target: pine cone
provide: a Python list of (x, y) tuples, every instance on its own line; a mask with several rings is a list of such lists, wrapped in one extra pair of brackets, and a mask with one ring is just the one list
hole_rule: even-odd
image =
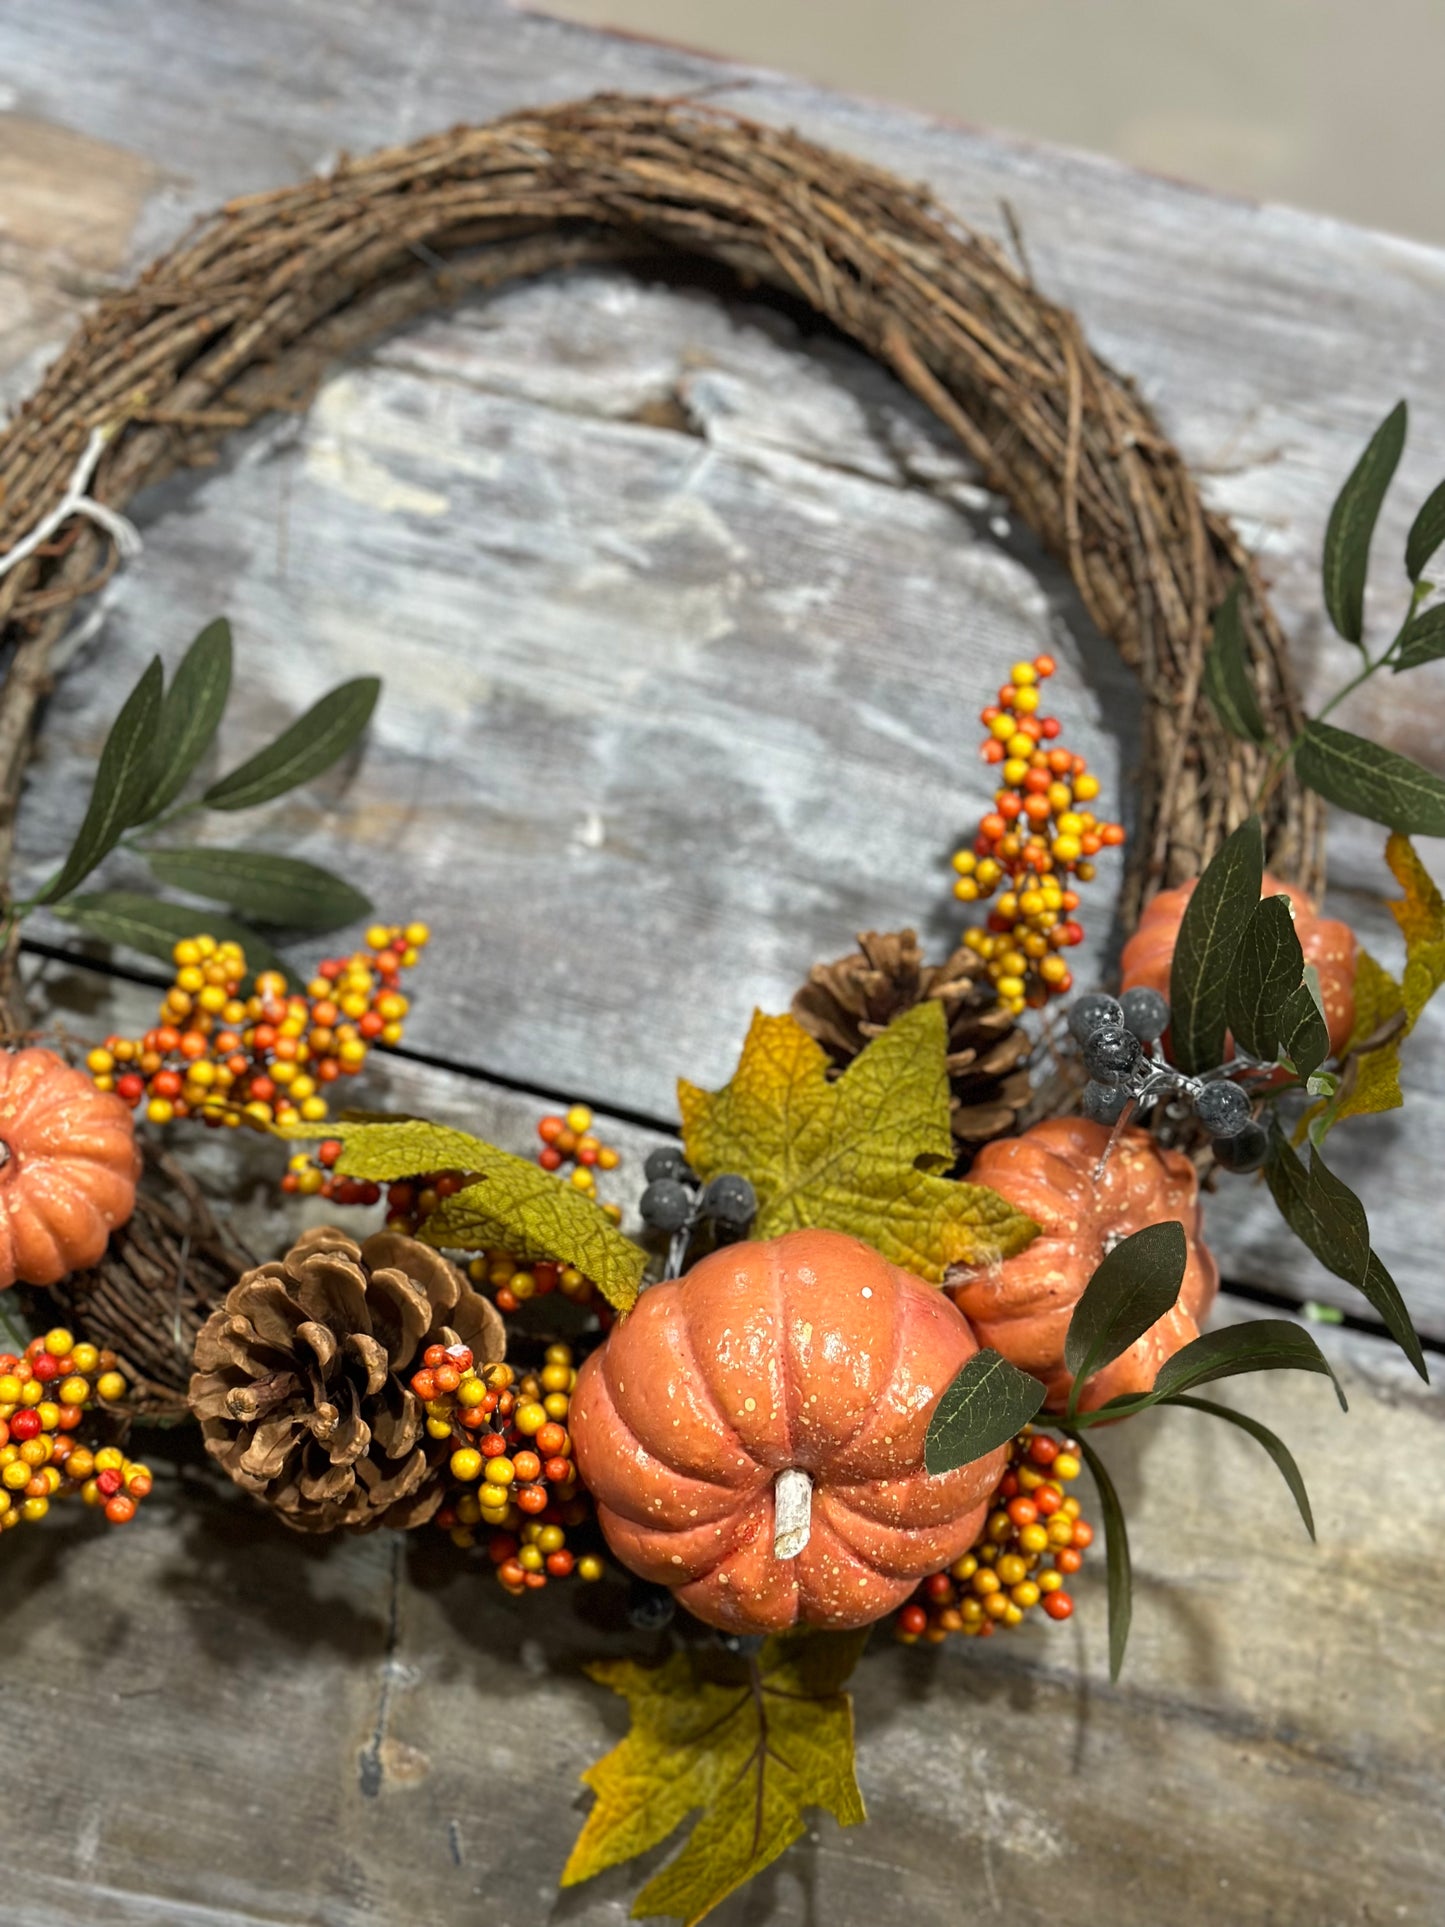
[(425, 1409), (406, 1381), (429, 1345), (469, 1345), (479, 1366), (503, 1358), (506, 1338), (500, 1315), (440, 1253), (397, 1232), (381, 1231), (358, 1244), (339, 1229), (324, 1226), (306, 1233), (281, 1260), (252, 1269), (237, 1283), (197, 1336), (188, 1403), (201, 1424), (206, 1447), (239, 1486), (270, 1503), (286, 1525), (308, 1532), (420, 1525), (436, 1511), (443, 1495), (450, 1444), (427, 1436)]
[(943, 965), (924, 964), (916, 933), (910, 929), (890, 934), (860, 933), (858, 951), (834, 962), (815, 966), (792, 1002), (793, 1016), (827, 1051), (841, 1070), (897, 1016), (924, 1000), (942, 1001), (946, 1014), (953, 1135), (965, 1144), (980, 1143), (1013, 1130), (1029, 1095), (1029, 1036), (998, 1000), (978, 954), (961, 945)]

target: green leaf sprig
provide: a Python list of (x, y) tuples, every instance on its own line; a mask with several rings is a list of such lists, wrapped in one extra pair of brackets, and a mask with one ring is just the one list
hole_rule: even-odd
[[(1424, 605), (1439, 585), (1425, 576), (1426, 569), (1445, 544), (1445, 481), (1436, 487), (1416, 515), (1405, 544), (1404, 571), (1411, 588), (1404, 618), (1386, 648), (1373, 655), (1365, 638), (1365, 599), (1371, 547), (1381, 509), (1404, 449), (1409, 421), (1403, 400), (1382, 421), (1337, 496), (1328, 521), (1322, 556), (1323, 599), (1332, 627), (1361, 651), (1361, 667), (1298, 732), (1275, 748), (1266, 765), (1255, 807), (1262, 803), (1291, 761), (1303, 783), (1330, 802), (1405, 835), (1445, 835), (1445, 779), (1409, 758), (1326, 721), (1330, 714), (1370, 677), (1387, 668), (1397, 674), (1445, 658), (1445, 604)], [(1250, 674), (1247, 647), (1239, 615), (1240, 582), (1234, 583), (1217, 611), (1202, 685), (1222, 725), (1236, 737), (1262, 747), (1270, 736)]]
[[(103, 747), (84, 820), (59, 870), (33, 897), (11, 907), (6, 929), (42, 904), (93, 936), (169, 960), (174, 942), (202, 927), (243, 944), (250, 969), (280, 968), (274, 952), (255, 926), (320, 933), (356, 922), (372, 908), (364, 893), (320, 865), (264, 851), (153, 843), (158, 832), (199, 811), (232, 812), (269, 801), (322, 774), (356, 744), (374, 711), (381, 687), (378, 677), (358, 677), (331, 690), (269, 745), (187, 803), (179, 800), (217, 734), (232, 687), (233, 643), (229, 623), (220, 618), (206, 626), (188, 648), (167, 689), (160, 658), (152, 659), (122, 707)], [(121, 843), (146, 861), (158, 883), (238, 913), (246, 922), (131, 891), (75, 892), (100, 864)]]
[[(1075, 1307), (1065, 1339), (1065, 1363), (1075, 1378), (1061, 1422), (1077, 1435), (1157, 1407), (1178, 1407), (1216, 1417), (1241, 1429), (1262, 1447), (1280, 1472), (1312, 1538), (1313, 1519), (1303, 1478), (1289, 1449), (1261, 1421), (1192, 1395), (1198, 1387), (1222, 1379), (1283, 1368), (1328, 1376), (1343, 1410), (1347, 1401), (1328, 1361), (1309, 1332), (1289, 1320), (1259, 1319), (1205, 1333), (1164, 1361), (1147, 1393), (1119, 1396), (1091, 1411), (1078, 1410), (1087, 1381), (1138, 1341), (1176, 1302), (1188, 1257), (1183, 1225), (1170, 1221), (1145, 1227), (1120, 1243), (1101, 1261)], [(925, 1466), (930, 1475), (948, 1472), (988, 1454), (1014, 1436), (1042, 1408), (1047, 1388), (987, 1349), (970, 1358), (938, 1400), (925, 1437)], [(1081, 1451), (1098, 1488), (1106, 1546), (1111, 1677), (1119, 1677), (1132, 1614), (1132, 1573), (1125, 1516), (1107, 1467), (1094, 1446), (1081, 1437)]]

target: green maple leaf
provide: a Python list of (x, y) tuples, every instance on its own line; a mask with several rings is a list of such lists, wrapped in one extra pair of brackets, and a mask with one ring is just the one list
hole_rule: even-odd
[(444, 1249), (479, 1250), (502, 1246), (526, 1264), (548, 1259), (573, 1266), (590, 1278), (613, 1306), (625, 1312), (636, 1301), (647, 1254), (618, 1231), (598, 1205), (529, 1160), (508, 1153), (469, 1134), (418, 1118), (329, 1119), (317, 1126), (276, 1126), (285, 1138), (336, 1138), (343, 1147), (334, 1167), (337, 1174), (379, 1183), (447, 1170), (461, 1170), (475, 1180), (443, 1201), (417, 1232), (422, 1241)]
[(581, 1776), (596, 1798), (562, 1874), (562, 1887), (573, 1885), (659, 1845), (695, 1810), (703, 1811), (684, 1848), (637, 1894), (633, 1918), (665, 1914), (692, 1926), (805, 1832), (804, 1810), (824, 1808), (846, 1827), (866, 1818), (856, 1781), (851, 1700), (841, 1689), (867, 1640), (867, 1629), (853, 1634), (820, 1633), (767, 1640), (757, 1659), (746, 1663), (721, 1654), (678, 1653), (656, 1668), (621, 1659), (589, 1665), (589, 1675), (627, 1699), (632, 1722), (627, 1737)]
[(726, 1171), (749, 1177), (760, 1199), (754, 1235), (764, 1240), (803, 1226), (829, 1227), (864, 1239), (891, 1261), (935, 1283), (952, 1263), (979, 1265), (1009, 1256), (1031, 1241), (1038, 1227), (996, 1192), (939, 1176), (955, 1156), (949, 1121), (944, 1013), (932, 1000), (905, 1013), (865, 1047), (836, 1081), (828, 1080), (828, 1055), (791, 1017), (755, 1014), (736, 1073), (725, 1089), (711, 1094), (683, 1081), (678, 1089), (687, 1159), (705, 1180)]

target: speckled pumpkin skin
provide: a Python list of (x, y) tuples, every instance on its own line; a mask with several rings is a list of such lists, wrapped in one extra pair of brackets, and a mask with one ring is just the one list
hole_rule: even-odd
[[(1312, 900), (1296, 886), (1286, 885), (1266, 872), (1261, 891), (1262, 898), (1282, 894), (1290, 898), (1296, 930), (1306, 962), (1314, 965), (1319, 973), (1321, 995), (1332, 1053), (1339, 1054), (1350, 1036), (1355, 1020), (1354, 984), (1356, 965), (1356, 939), (1350, 927), (1340, 921), (1317, 916)], [(1173, 955), (1184, 911), (1196, 884), (1194, 880), (1157, 894), (1147, 905), (1134, 932), (1124, 947), (1121, 960), (1121, 991), (1139, 987), (1153, 988), (1168, 998)]]
[(1098, 1181), (1092, 1174), (1111, 1131), (1105, 1126), (1076, 1118), (1046, 1120), (1018, 1137), (992, 1141), (976, 1157), (969, 1179), (996, 1190), (1041, 1225), (1040, 1235), (1023, 1251), (1001, 1265), (979, 1270), (951, 1291), (983, 1344), (1047, 1384), (1049, 1409), (1065, 1407), (1073, 1381), (1063, 1362), (1065, 1336), (1074, 1307), (1110, 1244), (1150, 1224), (1177, 1219), (1185, 1229), (1189, 1256), (1176, 1305), (1125, 1352), (1089, 1380), (1079, 1404), (1092, 1411), (1113, 1397), (1147, 1391), (1163, 1361), (1196, 1338), (1218, 1288), (1218, 1266), (1199, 1236), (1198, 1178), (1187, 1157), (1161, 1148), (1147, 1132), (1126, 1130)]
[(0, 1140), (6, 1154), (0, 1169), (0, 1290), (20, 1281), (37, 1286), (53, 1285), (69, 1271), (93, 1265), (100, 1259), (112, 1231), (131, 1216), (140, 1166), (131, 1111), (119, 1097), (97, 1091), (89, 1078), (47, 1050), (31, 1048), (0, 1054)]
[[(673, 1588), (686, 1609), (715, 1627), (767, 1633), (803, 1623), (842, 1630), (872, 1622), (906, 1600), (921, 1577), (961, 1555), (975, 1541), (1006, 1457), (1003, 1449), (951, 1473), (930, 1477), (923, 1467), (924, 1432), (939, 1395), (978, 1346), (967, 1322), (943, 1294), (890, 1264), (868, 1245), (838, 1233), (805, 1229), (772, 1241), (730, 1245), (703, 1260), (685, 1278), (653, 1286), (579, 1373), (569, 1417), (578, 1466), (613, 1552), (635, 1573)], [(787, 1466), (805, 1469), (814, 1481), (811, 1538), (798, 1558), (783, 1562), (774, 1555), (774, 1476)]]

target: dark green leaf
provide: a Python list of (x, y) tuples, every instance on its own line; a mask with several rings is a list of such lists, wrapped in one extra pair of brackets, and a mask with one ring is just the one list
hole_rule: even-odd
[(1324, 1164), (1317, 1145), (1311, 1144), (1309, 1167), (1304, 1164), (1277, 1128), (1272, 1134), (1264, 1175), (1285, 1223), (1328, 1270), (1360, 1289), (1421, 1377), (1429, 1380), (1418, 1336), (1392, 1276), (1370, 1248), (1368, 1226), (1363, 1206), (1344, 1182)]
[(1412, 618), (1406, 628), (1392, 666), (1395, 673), (1436, 660), (1445, 655), (1445, 603), (1440, 603)]
[(969, 1359), (944, 1391), (931, 1418), (925, 1438), (925, 1467), (930, 1476), (951, 1471), (984, 1455), (1010, 1440), (1036, 1413), (1044, 1401), (1045, 1387), (1036, 1379), (1013, 1366), (998, 1353), (985, 1348)]
[(1193, 1076), (1221, 1064), (1226, 1024), (1225, 1008), (1231, 969), (1242, 935), (1259, 903), (1263, 872), (1263, 843), (1259, 819), (1252, 816), (1224, 842), (1198, 883), (1187, 904), (1175, 948), (1170, 979), (1171, 1037), (1174, 1059), (1179, 1069)]
[(1187, 1260), (1187, 1242), (1183, 1226), (1173, 1220), (1146, 1226), (1120, 1242), (1100, 1262), (1074, 1309), (1065, 1340), (1064, 1361), (1073, 1378), (1069, 1409), (1071, 1416), (1087, 1379), (1129, 1347), (1176, 1303)]
[(225, 708), (230, 689), (232, 669), (232, 641), (229, 623), (222, 617), (201, 631), (184, 656), (161, 705), (155, 753), (155, 779), (140, 820), (153, 821), (175, 800), (211, 742)]
[(1262, 745), (1269, 737), (1249, 673), (1247, 649), (1239, 609), (1241, 581), (1236, 579), (1215, 616), (1212, 641), (1206, 656), (1203, 671), (1203, 687), (1222, 725), (1236, 737)]
[(22, 1315), (20, 1305), (16, 1301), (18, 1294), (0, 1293), (0, 1347), (17, 1355), (22, 1354), (32, 1338), (39, 1335)]
[(1266, 1427), (1252, 1417), (1209, 1401), (1177, 1394), (1163, 1403), (1205, 1413), (1237, 1426), (1258, 1442), (1275, 1463), (1290, 1490), (1311, 1540), (1316, 1537), (1312, 1511), (1303, 1479), (1296, 1462), (1284, 1443)]
[(108, 891), (74, 897), (56, 907), (54, 913), (76, 923), (89, 934), (107, 943), (123, 944), (146, 955), (171, 962), (175, 943), (205, 932), (220, 941), (233, 940), (244, 948), (249, 975), (268, 969), (292, 976), (261, 936), (239, 923), (210, 911), (164, 901), (137, 892)]
[(267, 748), (210, 787), (201, 799), (208, 808), (229, 810), (253, 807), (297, 787), (330, 767), (356, 742), (370, 719), (382, 685), (377, 677), (361, 677), (332, 689)]
[(128, 697), (110, 731), (101, 754), (86, 816), (63, 866), (36, 901), (49, 904), (67, 895), (113, 848), (125, 830), (138, 820), (151, 785), (156, 724), (162, 699), (163, 671), (159, 658), (153, 659)]
[(1156, 1376), (1150, 1399), (1157, 1404), (1210, 1381), (1266, 1370), (1289, 1369), (1319, 1373), (1332, 1379), (1342, 1410), (1346, 1405), (1345, 1397), (1326, 1358), (1308, 1332), (1288, 1320), (1262, 1319), (1219, 1328), (1204, 1334), (1164, 1361)]
[(1087, 1441), (1080, 1441), (1080, 1448), (1097, 1488), (1105, 1534), (1108, 1595), (1110, 1678), (1117, 1681), (1122, 1668), (1132, 1616), (1132, 1573), (1127, 1531), (1123, 1511), (1111, 1479), (1103, 1463)]
[(1295, 757), (1299, 777), (1326, 800), (1405, 834), (1445, 835), (1445, 781), (1406, 757), (1325, 722), (1307, 722)]
[(366, 915), (371, 907), (368, 899), (348, 883), (322, 868), (300, 859), (263, 852), (204, 848), (147, 851), (147, 860), (158, 879), (171, 887), (226, 904), (264, 924), (318, 931), (333, 930)]
[(1246, 926), (1234, 958), (1227, 989), (1226, 1020), (1237, 1044), (1248, 1054), (1271, 1064), (1286, 1055), (1301, 1078), (1311, 1076), (1329, 1053), (1329, 1038), (1316, 982), (1310, 982), (1287, 896), (1275, 895), (1258, 903)]
[(1445, 542), (1445, 481), (1442, 481), (1432, 492), (1415, 517), (1407, 538), (1405, 559), (1407, 574), (1412, 581), (1418, 581), (1434, 554)]
[(1324, 599), (1332, 624), (1340, 635), (1357, 644), (1362, 640), (1364, 596), (1370, 545), (1380, 509), (1404, 446), (1407, 427), (1407, 406), (1402, 400), (1381, 423), (1337, 497), (1326, 529), (1323, 557)]

